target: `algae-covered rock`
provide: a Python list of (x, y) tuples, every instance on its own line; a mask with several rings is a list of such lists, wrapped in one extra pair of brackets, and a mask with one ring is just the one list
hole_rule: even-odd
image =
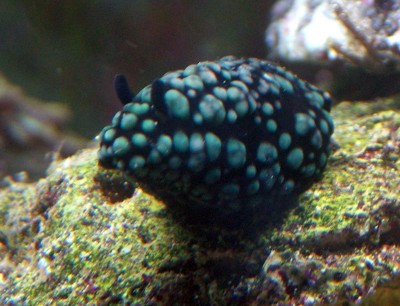
[(358, 302), (380, 284), (392, 279), (400, 267), (400, 207), (399, 202), (400, 176), (400, 103), (398, 98), (374, 103), (340, 103), (332, 112), (336, 125), (333, 151), (324, 178), (299, 198), (299, 203), (283, 212), (273, 212), (262, 221), (248, 222), (237, 228), (200, 222), (201, 216), (188, 219), (140, 189), (135, 183), (118, 171), (103, 170), (97, 166), (97, 148), (83, 150), (70, 158), (52, 163), (46, 178), (29, 185), (10, 181), (8, 186), (0, 191), (0, 303), (12, 305), (26, 304), (69, 305), (99, 304), (168, 305), (308, 305), (341, 301)]

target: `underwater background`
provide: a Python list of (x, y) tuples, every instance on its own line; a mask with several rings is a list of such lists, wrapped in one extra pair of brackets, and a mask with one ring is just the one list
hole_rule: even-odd
[[(201, 1), (127, 0), (71, 1), (1, 0), (0, 5), (0, 304), (15, 305), (27, 304), (174, 305), (399, 305), (400, 237), (400, 16), (400, 1), (359, 0)], [(126, 161), (131, 161), (131, 144), (123, 141), (132, 122), (117, 115), (112, 127), (104, 129), (100, 140), (106, 142), (102, 149), (94, 138), (122, 107), (113, 86), (114, 75), (122, 73), (135, 93), (163, 75), (206, 60), (212, 69), (226, 69), (216, 60), (227, 55), (273, 61), (277, 66), (261, 69), (268, 78), (251, 80), (249, 88), (260, 94), (272, 84), (275, 89), (273, 111), (280, 109), (279, 97), (295, 88), (301, 99), (311, 103), (324, 98), (331, 115), (316, 121), (325, 138), (323, 148), (331, 153), (322, 157), (322, 176), (310, 181), (305, 192), (283, 206), (271, 200), (266, 215), (254, 205), (254, 218), (215, 221), (220, 215), (193, 215), (159, 199), (157, 181), (164, 178), (155, 176), (154, 188), (145, 189), (130, 172), (104, 168), (111, 159), (111, 168), (124, 169)], [(301, 166), (308, 144), (287, 158), (285, 151), (293, 139), (296, 145), (302, 130), (314, 129), (307, 119), (297, 126), (288, 109), (296, 99), (287, 99), (279, 126), (295, 131), (273, 145), (272, 152), (290, 165), (280, 173), (298, 178), (294, 171)], [(234, 142), (227, 164), (244, 163), (243, 152), (255, 144)], [(143, 115), (141, 108), (122, 99), (130, 115)], [(184, 106), (195, 104), (186, 92), (178, 93)], [(259, 145), (260, 156), (268, 157), (272, 147)], [(178, 196), (184, 205), (191, 199), (179, 188)], [(275, 132), (274, 117), (266, 106), (264, 113), (273, 119), (269, 131)], [(161, 143), (166, 151), (171, 144), (168, 134)], [(149, 102), (145, 89), (136, 101)], [(122, 80), (122, 95), (130, 90)], [(115, 142), (115, 127), (122, 136)], [(320, 90), (305, 84), (301, 79), (316, 85)], [(250, 66), (258, 67), (257, 61), (249, 60)], [(209, 191), (199, 188), (199, 197)], [(214, 71), (210, 77), (224, 77)], [(233, 67), (228, 74), (237, 77)], [(121, 160), (114, 158), (113, 153), (120, 154)], [(286, 73), (280, 65), (295, 73)], [(220, 137), (214, 144), (228, 139)], [(334, 122), (335, 131), (329, 144)]]
[(12, 82), (21, 86), (29, 94), (42, 99), (61, 101), (69, 105), (74, 115), (70, 125), (72, 129), (89, 138), (93, 137), (112, 116), (118, 108), (117, 100), (112, 87), (112, 79), (116, 73), (122, 73), (126, 75), (135, 90), (139, 90), (158, 76), (167, 71), (183, 67), (193, 62), (209, 59), (213, 60), (226, 55), (265, 57), (264, 33), (267, 23), (267, 10), (273, 4), (268, 1), (253, 1), (250, 6), (247, 1), (146, 1), (108, 0), (92, 1), (19, 1), (5, 0), (0, 2), (0, 69)]

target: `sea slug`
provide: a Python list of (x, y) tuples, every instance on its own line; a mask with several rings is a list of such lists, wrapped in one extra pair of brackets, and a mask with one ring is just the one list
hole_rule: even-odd
[(129, 88), (126, 79), (121, 75), (116, 76), (114, 83), (118, 96), (124, 105), (123, 109), (115, 115), (111, 125), (105, 127), (100, 134), (99, 162), (101, 166), (125, 171), (136, 179), (144, 189), (165, 200), (187, 206), (203, 206), (226, 212), (240, 212), (262, 205), (268, 205), (279, 197), (296, 196), (310, 186), (321, 174), (327, 163), (330, 139), (334, 127), (329, 113), (332, 101), (329, 95), (270, 62), (254, 58), (240, 59), (231, 56), (215, 61), (207, 61), (191, 65), (184, 69), (167, 73), (134, 95)]

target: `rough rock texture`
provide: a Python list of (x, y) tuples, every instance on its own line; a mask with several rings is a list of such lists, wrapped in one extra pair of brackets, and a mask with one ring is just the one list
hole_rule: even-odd
[(13, 174), (23, 170), (27, 172), (29, 176), (36, 179), (44, 174), (45, 170), (49, 164), (49, 158), (45, 159), (45, 155), (50, 152), (57, 152), (62, 156), (69, 156), (81, 148), (86, 141), (79, 137), (66, 132), (66, 125), (70, 117), (70, 111), (66, 106), (60, 103), (46, 101), (44, 102), (28, 96), (18, 87), (12, 84), (0, 73), (0, 179), (6, 175)]
[[(274, 213), (261, 222), (248, 224), (240, 229), (222, 228), (185, 219), (146, 193), (118, 171), (102, 170), (97, 166), (96, 149), (87, 149), (65, 160), (54, 162), (45, 179), (30, 185), (12, 182), (0, 192), (0, 303), (9, 305), (59, 303), (75, 305), (95, 304), (170, 305), (310, 305), (343, 301), (358, 302), (380, 284), (391, 280), (400, 267), (400, 201), (398, 191), (400, 187), (400, 97), (376, 103), (343, 103), (333, 108), (332, 115), (336, 124), (335, 138), (336, 143), (324, 177), (300, 198), (298, 204), (282, 213)], [(396, 292), (385, 287), (378, 292), (379, 296), (368, 298), (371, 303), (382, 304), (383, 298), (396, 298)]]
[(357, 0), (353, 1), (335, 0), (281, 0), (276, 3), (272, 12), (272, 21), (266, 32), (266, 43), (270, 47), (272, 56), (291, 61), (303, 61), (320, 62), (343, 60), (370, 70), (377, 71), (392, 69), (400, 70), (400, 0), (387, 1)]

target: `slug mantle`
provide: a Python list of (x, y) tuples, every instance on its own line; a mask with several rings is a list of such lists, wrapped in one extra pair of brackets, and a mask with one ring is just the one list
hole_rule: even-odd
[(115, 116), (111, 125), (105, 127), (100, 135), (99, 164), (106, 168), (114, 168), (128, 172), (148, 191), (170, 202), (179, 203), (187, 207), (207, 207), (226, 212), (241, 212), (273, 203), (280, 198), (294, 197), (309, 187), (321, 174), (327, 163), (330, 139), (334, 129), (329, 113), (332, 101), (329, 95), (270, 62), (253, 58), (243, 59), (225, 57), (217, 61), (207, 61), (191, 65), (182, 70), (169, 72), (144, 88), (136, 96), (131, 92), (125, 78), (119, 75), (114, 82), (117, 94), (124, 106)]

